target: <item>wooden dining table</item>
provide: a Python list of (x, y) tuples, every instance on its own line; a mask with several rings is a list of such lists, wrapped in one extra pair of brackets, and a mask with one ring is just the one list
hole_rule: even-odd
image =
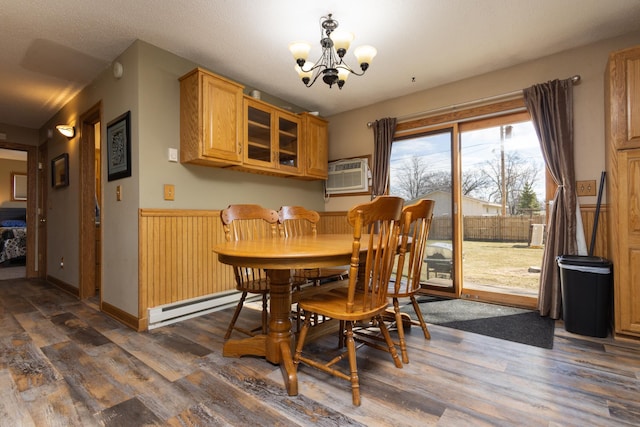
[[(290, 316), (292, 299), (291, 269), (304, 268), (320, 268), (351, 264), (353, 234), (323, 234), (315, 236), (307, 236), (273, 239), (259, 239), (227, 242), (216, 245), (213, 249), (221, 263), (232, 265), (265, 269), (270, 281), (270, 315), (267, 335), (261, 334), (243, 339), (230, 339), (223, 345), (223, 355), (227, 357), (240, 357), (246, 355), (262, 356), (272, 363), (280, 365), (288, 395), (297, 395), (298, 389), (297, 372), (293, 362), (292, 351), (294, 343)], [(368, 240), (364, 235), (361, 241), (361, 253), (366, 252)]]

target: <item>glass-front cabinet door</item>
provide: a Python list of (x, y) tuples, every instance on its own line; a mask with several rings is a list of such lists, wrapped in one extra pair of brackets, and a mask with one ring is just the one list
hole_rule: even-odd
[(278, 112), (277, 115), (278, 126), (277, 130), (278, 138), (278, 168), (289, 173), (301, 173), (300, 160), (300, 145), (299, 141), (300, 129), (300, 120), (297, 115), (282, 112)]
[(273, 109), (261, 103), (245, 98), (245, 115), (246, 119), (245, 136), (244, 163), (267, 168), (274, 168), (275, 164), (275, 149), (273, 141)]
[(246, 117), (244, 163), (249, 165), (256, 166), (265, 170), (297, 175), (302, 173), (300, 162), (300, 145), (299, 138), (301, 130), (301, 121), (298, 115), (288, 112), (251, 98), (245, 97), (245, 113)]

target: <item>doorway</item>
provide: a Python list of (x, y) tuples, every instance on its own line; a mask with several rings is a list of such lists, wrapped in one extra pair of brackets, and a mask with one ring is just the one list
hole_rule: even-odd
[[(37, 276), (38, 270), (35, 260), (37, 235), (36, 218), (36, 204), (37, 158), (37, 147), (22, 144), (0, 141), (0, 149), (5, 153), (4, 157), (11, 157), (6, 159), (5, 168), (6, 175), (3, 179), (3, 187), (6, 191), (2, 197), (7, 199), (2, 202), (2, 212), (20, 212), (20, 218), (2, 218), (6, 219), (19, 219), (25, 227), (20, 227), (20, 234), (11, 240), (20, 242), (20, 253), (11, 250), (11, 255), (1, 265), (8, 265), (15, 261), (24, 265), (20, 270), (20, 277), (33, 278)], [(22, 178), (26, 177), (26, 181)]]
[(542, 260), (546, 219), (545, 202), (545, 186), (546, 168), (538, 139), (528, 113), (515, 113), (487, 119), (481, 119), (460, 124), (461, 179), (464, 197), (461, 206), (463, 232), (462, 248), (465, 255), (463, 265), (462, 297), (471, 298), (532, 308), (536, 308)]
[(101, 212), (101, 156), (101, 122), (102, 110), (100, 102), (79, 117), (80, 135), (80, 145), (79, 149), (80, 159), (80, 272), (79, 298), (84, 299), (99, 295), (101, 300), (102, 233), (100, 216)]

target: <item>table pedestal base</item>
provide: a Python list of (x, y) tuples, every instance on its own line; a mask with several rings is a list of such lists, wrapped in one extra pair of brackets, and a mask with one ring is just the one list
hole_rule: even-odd
[(227, 340), (223, 347), (223, 357), (240, 357), (245, 355), (262, 356), (272, 363), (279, 364), (288, 394), (293, 396), (298, 394), (297, 369), (293, 362), (292, 352), (293, 340), (290, 317), (291, 301), (290, 270), (267, 270), (270, 281), (270, 308), (269, 331), (267, 335), (258, 335), (244, 339)]

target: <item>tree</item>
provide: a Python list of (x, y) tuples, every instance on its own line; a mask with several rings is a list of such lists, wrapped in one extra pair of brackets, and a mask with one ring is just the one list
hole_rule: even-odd
[(525, 182), (524, 186), (521, 193), (520, 193), (518, 205), (518, 213), (522, 214), (523, 213), (531, 212), (540, 208), (540, 204), (534, 191), (533, 190), (532, 186), (529, 182)]
[[(435, 191), (452, 192), (451, 175), (448, 171), (440, 171), (428, 172), (428, 166), (424, 158), (414, 154), (411, 159), (404, 162), (401, 168), (395, 170), (395, 178), (391, 183), (391, 193), (402, 197), (408, 200), (413, 200)], [(462, 181), (462, 189), (463, 195), (483, 194), (490, 182), (487, 176), (480, 170), (472, 170), (463, 174)]]
[[(437, 171), (429, 172), (429, 166), (425, 158), (414, 154), (410, 159), (405, 161), (400, 168), (394, 169), (393, 173), (394, 177), (391, 183), (391, 193), (402, 197), (406, 200), (414, 200), (435, 191), (452, 192), (452, 180), (450, 171)], [(534, 161), (522, 158), (518, 152), (512, 152), (505, 153), (505, 169), (504, 173), (506, 188), (506, 199), (507, 213), (511, 215), (521, 213), (520, 202), (522, 193), (526, 190), (537, 204), (537, 199), (532, 189), (537, 179), (539, 169)], [(500, 153), (496, 153), (494, 158), (486, 161), (481, 168), (463, 171), (461, 187), (463, 195), (498, 203), (502, 202), (502, 176)], [(534, 205), (526, 208), (532, 209)]]
[[(519, 197), (526, 183), (531, 186), (536, 182), (539, 171), (539, 169), (534, 162), (522, 158), (518, 152), (509, 151), (505, 155), (505, 168), (504, 173), (506, 188), (506, 203), (508, 214), (516, 214)], [(495, 159), (486, 161), (482, 170), (486, 175), (490, 183), (488, 198), (490, 202), (502, 203), (502, 174), (500, 157), (500, 153), (496, 153)]]
[(481, 170), (475, 169), (468, 171), (463, 171), (462, 178), (462, 194), (478, 198), (482, 198), (485, 194), (487, 189), (490, 184), (490, 181), (487, 175)]
[(391, 193), (402, 197), (407, 200), (412, 200), (416, 199), (427, 192), (425, 188), (426, 180), (426, 166), (422, 157), (415, 155), (409, 160), (405, 161), (402, 167), (396, 171), (395, 182), (391, 181)]

